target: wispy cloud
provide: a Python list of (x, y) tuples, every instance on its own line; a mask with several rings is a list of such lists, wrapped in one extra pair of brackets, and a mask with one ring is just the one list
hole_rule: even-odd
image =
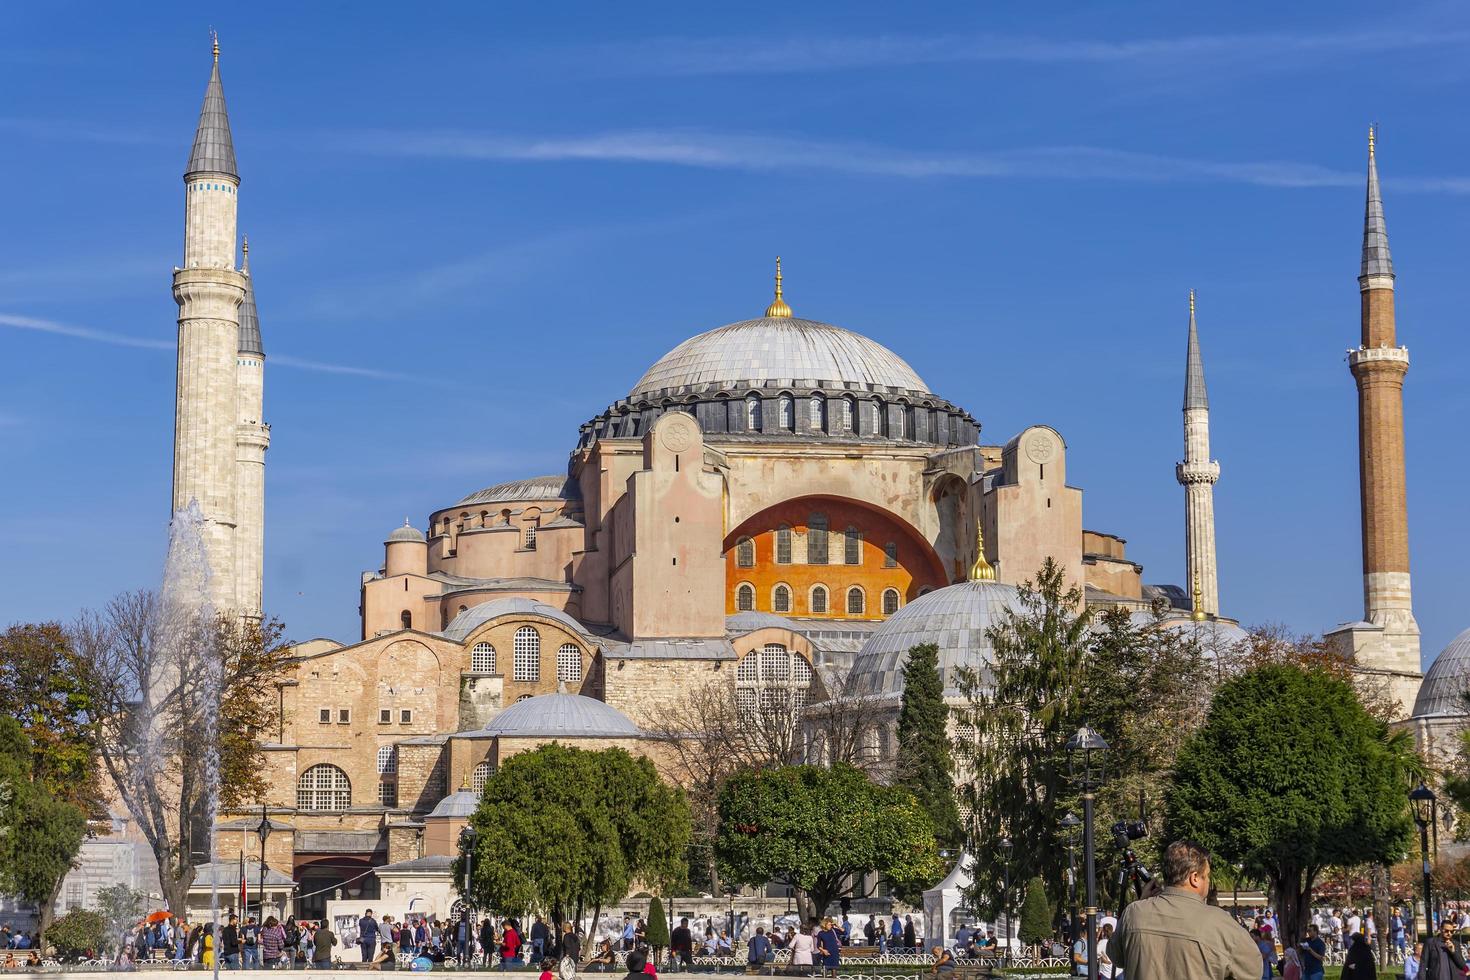
[[(1086, 146), (1047, 146), (973, 153), (924, 153), (866, 144), (689, 131), (638, 130), (565, 137), (522, 137), (454, 132), (373, 131), (340, 135), (338, 143), (366, 153), (451, 159), (506, 161), (581, 161), (647, 163), (701, 168), (757, 171), (804, 170), (906, 178), (989, 178), (1222, 182), (1286, 188), (1360, 186), (1363, 174), (1294, 161), (1213, 161)], [(1470, 177), (1398, 177), (1392, 182), (1395, 189), (1459, 194), (1470, 193)]]
[(992, 34), (954, 35), (900, 35), (772, 38), (767, 36), (714, 38), (670, 37), (627, 42), (538, 49), (529, 55), (541, 62), (553, 60), (578, 73), (644, 75), (790, 74), (951, 63), (982, 62), (1046, 65), (1125, 65), (1164, 69), (1186, 66), (1195, 71), (1250, 63), (1278, 70), (1299, 70), (1307, 60), (1430, 49), (1452, 49), (1470, 44), (1470, 32), (1460, 30), (1377, 29), (1326, 33), (1252, 33), (1121, 39), (1064, 39)]
[[(108, 345), (174, 352), (176, 346), (174, 342), (140, 337), (67, 324), (51, 320), (0, 313), (0, 326), (43, 333)], [(298, 358), (287, 355), (268, 355), (270, 365), (315, 372), (344, 375), (382, 380), (421, 380), (409, 374), (363, 367), (336, 364)]]
[(178, 135), (169, 136), (128, 127), (78, 120), (26, 118), (22, 117), (0, 117), (0, 131), (16, 133), (39, 139), (140, 146), (155, 145), (178, 145)]

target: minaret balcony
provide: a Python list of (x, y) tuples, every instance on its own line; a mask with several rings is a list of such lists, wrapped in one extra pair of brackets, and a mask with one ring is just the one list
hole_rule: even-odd
[(1399, 346), (1363, 347), (1347, 350), (1347, 358), (1349, 369), (1355, 377), (1368, 373), (1395, 373), (1401, 376), (1408, 371), (1409, 363), (1409, 355), (1406, 347)]
[(1181, 462), (1176, 464), (1176, 478), (1179, 483), (1184, 485), (1197, 484), (1213, 484), (1218, 481), (1220, 473), (1220, 466), (1216, 460), (1196, 462)]

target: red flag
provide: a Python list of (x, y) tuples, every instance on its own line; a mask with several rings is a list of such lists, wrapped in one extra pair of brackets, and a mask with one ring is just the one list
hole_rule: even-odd
[(240, 861), (239, 898), (240, 902), (239, 909), (239, 914), (243, 922), (248, 906), (248, 900), (247, 883), (243, 852), (243, 850), (240, 855)]

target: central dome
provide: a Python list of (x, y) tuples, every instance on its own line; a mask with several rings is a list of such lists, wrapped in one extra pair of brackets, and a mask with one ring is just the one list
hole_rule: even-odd
[(787, 316), (768, 316), (726, 325), (688, 339), (660, 358), (635, 385), (628, 397), (635, 399), (665, 391), (745, 384), (752, 386), (786, 385), (864, 390), (895, 389), (928, 393), (928, 386), (900, 356), (872, 339), (831, 324)]

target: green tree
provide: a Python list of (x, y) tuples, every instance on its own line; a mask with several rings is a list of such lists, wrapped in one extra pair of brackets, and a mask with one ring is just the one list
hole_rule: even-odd
[[(479, 835), (469, 888), (477, 904), (506, 913), (545, 910), (557, 924), (625, 897), (634, 879), (654, 891), (676, 886), (683, 871), (683, 854), (690, 837), (690, 814), (682, 792), (662, 782), (648, 759), (635, 758), (619, 747), (593, 752), (552, 743), (512, 757), (485, 784), (472, 823)], [(463, 859), (456, 863), (456, 877), (463, 874)]]
[(73, 909), (53, 922), (46, 934), (46, 941), (55, 947), (62, 956), (80, 956), (89, 952), (100, 953), (108, 943), (108, 931), (106, 919), (98, 912), (86, 909)]
[(42, 768), (20, 723), (10, 717), (0, 717), (0, 815), (0, 888), (42, 907), (40, 928), (43, 935), (51, 920), (47, 904), (53, 899), (80, 848), (86, 829), (86, 816), (80, 807), (56, 796), (37, 772)]
[(917, 800), (903, 788), (876, 784), (854, 767), (839, 763), (829, 768), (802, 765), (739, 773), (727, 782), (719, 801), (720, 826), (715, 849), (724, 874), (731, 880), (756, 887), (774, 879), (795, 888), (804, 918), (818, 915), (854, 881), (872, 871), (900, 886), (936, 880), (943, 872), (931, 820)]
[[(15, 718), (31, 745), (32, 779), (44, 785), (54, 799), (78, 808), (87, 818), (103, 818), (106, 814), (97, 760), (92, 703), (76, 651), (66, 631), (57, 623), (15, 624), (0, 634), (0, 717)], [(55, 877), (52, 894), (39, 900), (39, 932), (46, 934), (65, 874)]]
[(1019, 927), (1019, 937), (1022, 943), (1032, 945), (1043, 943), (1053, 936), (1053, 917), (1046, 895), (1045, 884), (1042, 878), (1037, 875), (1028, 882), (1021, 912)]
[(1181, 748), (1167, 798), (1168, 837), (1194, 839), (1224, 862), (1243, 864), (1246, 874), (1265, 877), (1275, 898), (1285, 942), (1299, 942), (1307, 923), (1314, 884), (1325, 866), (1392, 862), (1404, 853), (1411, 839), (1405, 785), (1415, 768), (1410, 742), (1364, 709), (1351, 683), (1327, 671), (1294, 664), (1272, 664), (1254, 668), (1220, 686), (1213, 697), (1206, 722)]
[(97, 894), (97, 910), (106, 924), (106, 944), (115, 948), (130, 930), (134, 928), (143, 917), (145, 894), (120, 882), (100, 889)]
[(943, 696), (943, 682), (938, 663), (938, 647), (931, 642), (910, 648), (903, 672), (903, 692), (897, 727), (898, 754), (894, 784), (908, 790), (919, 802), (934, 823), (936, 836), (942, 847), (958, 847), (962, 836), (960, 817), (954, 790), (952, 748), (947, 728), (949, 711)]
[(670, 946), (670, 936), (668, 918), (662, 901), (657, 895), (650, 900), (648, 915), (645, 921), (645, 941), (653, 952), (655, 961), (659, 960), (659, 954)]

